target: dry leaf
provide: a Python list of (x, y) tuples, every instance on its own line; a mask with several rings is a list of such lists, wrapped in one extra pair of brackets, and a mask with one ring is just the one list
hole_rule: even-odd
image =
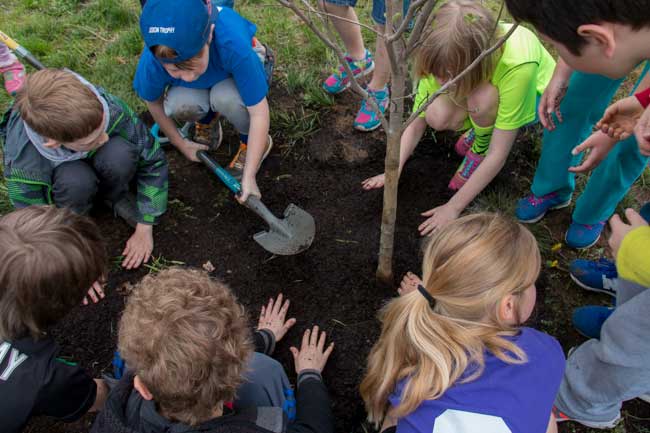
[(212, 261), (208, 261), (202, 265), (202, 267), (205, 271), (209, 272), (213, 272), (215, 269), (215, 268), (211, 262)]

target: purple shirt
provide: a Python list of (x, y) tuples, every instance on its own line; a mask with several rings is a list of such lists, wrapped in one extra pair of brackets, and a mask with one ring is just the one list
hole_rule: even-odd
[[(544, 333), (524, 327), (519, 335), (509, 338), (527, 354), (528, 362), (520, 365), (505, 363), (487, 351), (485, 358), (485, 370), (479, 378), (467, 383), (458, 383), (450, 388), (438, 400), (426, 400), (413, 412), (398, 420), (396, 433), (546, 433), (552, 406), (564, 372), (565, 360), (563, 351), (556, 339)], [(392, 406), (398, 406), (405, 381), (401, 381), (389, 399)]]

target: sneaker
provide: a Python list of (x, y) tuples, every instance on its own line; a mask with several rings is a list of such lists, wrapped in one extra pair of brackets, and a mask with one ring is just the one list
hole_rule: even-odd
[(210, 150), (214, 150), (218, 149), (222, 141), (222, 128), (219, 120), (220, 114), (216, 113), (214, 118), (208, 123), (195, 122), (194, 125), (193, 140), (197, 143), (209, 146)]
[(554, 404), (552, 408), (552, 413), (555, 418), (557, 423), (565, 422), (570, 421), (576, 422), (588, 427), (598, 429), (610, 429), (615, 428), (618, 423), (620, 422), (621, 418), (620, 414), (614, 419), (610, 421), (590, 421), (575, 419), (570, 417), (564, 413), (559, 410)]
[(474, 142), (475, 138), (475, 132), (473, 128), (467, 131), (459, 138), (455, 144), (455, 150), (457, 154), (461, 156), (465, 156), (472, 146)]
[(644, 218), (649, 224), (650, 222), (650, 202), (649, 202), (644, 205), (641, 208), (639, 212), (642, 218)]
[[(236, 154), (228, 166), (228, 171), (233, 177), (239, 181), (241, 181), (242, 176), (246, 159), (247, 149), (247, 145), (242, 142)], [(259, 165), (264, 161), (270, 152), (273, 146), (273, 142), (271, 137), (269, 134), (268, 136), (266, 148)]]
[(588, 338), (599, 339), (602, 326), (614, 311), (615, 307), (595, 306), (585, 306), (575, 309), (572, 317), (572, 321), (575, 328), (580, 334)]
[[(362, 102), (361, 107), (354, 121), (353, 127), (360, 131), (372, 131), (379, 127), (381, 123), (379, 116), (377, 115), (375, 111), (365, 98)], [(370, 89), (368, 91), (369, 96), (374, 98), (377, 103), (382, 114), (385, 113), (389, 103), (389, 90), (387, 86), (384, 89), (375, 91)]]
[(471, 151), (468, 151), (463, 161), (452, 178), (448, 186), (448, 188), (455, 191), (460, 189), (465, 184), (469, 178), (484, 159), (484, 156), (479, 155)]
[(533, 194), (532, 193), (518, 201), (515, 212), (517, 219), (522, 223), (535, 223), (541, 220), (549, 210), (561, 209), (570, 205), (571, 201), (571, 197), (561, 197), (557, 192), (553, 192), (539, 197)]
[[(350, 87), (351, 81), (342, 65), (339, 65), (337, 70), (326, 79), (323, 84), (323, 89), (332, 94), (340, 93)], [(374, 70), (374, 63), (372, 56), (368, 50), (366, 49), (364, 59), (354, 61), (350, 56), (344, 56), (355, 78), (360, 78), (369, 74)]]
[(605, 293), (616, 298), (617, 292), (617, 286), (614, 281), (617, 277), (617, 270), (614, 262), (604, 258), (602, 258), (596, 261), (577, 259), (571, 262), (569, 268), (570, 276), (574, 282), (584, 289), (597, 292)]
[(113, 211), (115, 216), (122, 218), (129, 226), (135, 228), (138, 222), (139, 212), (138, 212), (136, 196), (133, 193), (127, 192), (116, 202), (106, 202)]
[(6, 91), (13, 97), (23, 85), (25, 81), (25, 69), (23, 65), (20, 61), (16, 60), (11, 64), (0, 68), (0, 73), (2, 73), (4, 78), (4, 83)]
[(565, 241), (568, 246), (578, 249), (586, 249), (596, 244), (607, 221), (602, 221), (595, 224), (582, 224), (572, 221), (570, 226), (565, 235)]

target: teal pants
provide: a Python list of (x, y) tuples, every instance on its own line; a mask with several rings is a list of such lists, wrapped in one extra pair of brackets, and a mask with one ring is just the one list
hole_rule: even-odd
[[(583, 155), (573, 156), (571, 150), (591, 135), (593, 125), (600, 119), (623, 80), (613, 80), (603, 76), (574, 72), (571, 78), (567, 93), (560, 107), (564, 121), (560, 123), (556, 121), (557, 128), (553, 131), (544, 130), (542, 152), (531, 188), (534, 195), (541, 196), (554, 192), (562, 196), (570, 196), (575, 188), (575, 175), (567, 170), (570, 166), (577, 166)], [(577, 200), (572, 221), (582, 224), (593, 224), (609, 219), (636, 179), (640, 176), (647, 164), (649, 158), (640, 154), (635, 138), (632, 137), (617, 144), (608, 155), (592, 173), (583, 192)], [(640, 80), (648, 71), (649, 67), (647, 63)]]

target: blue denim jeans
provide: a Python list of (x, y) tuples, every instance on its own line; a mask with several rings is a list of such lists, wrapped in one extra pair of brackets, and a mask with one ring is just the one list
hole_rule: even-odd
[[(383, 25), (386, 23), (386, 19), (385, 15), (386, 11), (385, 0), (373, 0), (372, 13), (372, 17), (376, 24)], [(403, 13), (402, 17), (405, 16), (409, 8), (410, 0), (403, 0)]]

